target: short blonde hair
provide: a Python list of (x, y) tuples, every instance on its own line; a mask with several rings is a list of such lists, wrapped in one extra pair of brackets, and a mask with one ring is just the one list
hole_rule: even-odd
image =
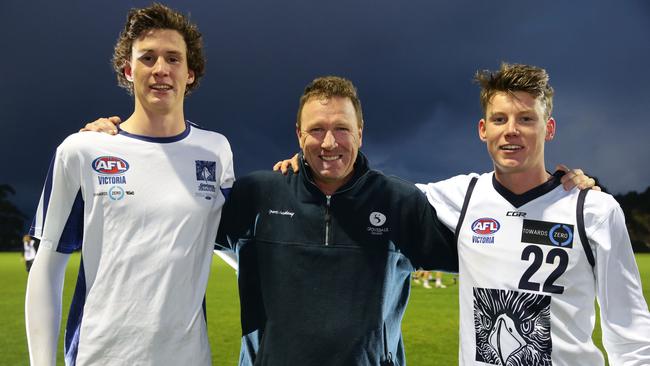
[(550, 117), (553, 107), (553, 99), (554, 91), (549, 82), (549, 76), (545, 69), (531, 65), (502, 63), (498, 71), (481, 70), (477, 72), (474, 79), (481, 86), (480, 99), (482, 108), (484, 113), (486, 113), (488, 104), (495, 93), (500, 92), (513, 93), (519, 91), (527, 92), (537, 98), (541, 98), (542, 103), (545, 108), (546, 118)]

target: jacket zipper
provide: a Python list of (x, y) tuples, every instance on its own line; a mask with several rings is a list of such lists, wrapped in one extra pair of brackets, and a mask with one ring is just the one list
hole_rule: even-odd
[(392, 353), (388, 351), (387, 336), (386, 324), (384, 321), (383, 326), (383, 340), (384, 356), (380, 362), (380, 366), (395, 366), (395, 363), (392, 358)]
[(327, 246), (329, 245), (329, 234), (331, 222), (331, 219), (329, 211), (330, 205), (331, 195), (326, 195), (326, 199), (327, 199), (326, 203), (325, 218), (325, 241), (324, 245)]

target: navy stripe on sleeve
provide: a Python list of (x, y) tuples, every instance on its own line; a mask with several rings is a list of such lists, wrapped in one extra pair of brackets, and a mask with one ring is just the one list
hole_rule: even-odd
[(232, 188), (220, 188), (221, 193), (222, 193), (226, 200), (228, 199)]
[(78, 192), (67, 220), (56, 250), (62, 253), (71, 253), (81, 248), (83, 237), (84, 213), (84, 202), (81, 194), (81, 190)]

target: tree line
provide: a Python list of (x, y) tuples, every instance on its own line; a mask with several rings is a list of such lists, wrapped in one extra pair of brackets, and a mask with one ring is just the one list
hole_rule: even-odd
[(640, 193), (633, 191), (626, 194), (614, 196), (620, 204), (625, 214), (626, 220), (626, 225), (628, 229), (632, 243), (634, 252), (650, 252), (650, 186), (644, 192)]
[(0, 249), (1, 251), (22, 249), (22, 238), (25, 233), (24, 231), (25, 223), (27, 216), (20, 211), (10, 200), (10, 196), (14, 196), (16, 192), (14, 188), (7, 184), (0, 184)]

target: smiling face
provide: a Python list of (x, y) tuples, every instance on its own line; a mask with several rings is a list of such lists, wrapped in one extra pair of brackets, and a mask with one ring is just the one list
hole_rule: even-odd
[(332, 194), (352, 177), (353, 169), (359, 149), (362, 143), (362, 130), (358, 125), (358, 120), (353, 104), (349, 98), (333, 97), (327, 99), (314, 97), (308, 100), (304, 105), (301, 112), (300, 124), (296, 131), (304, 157), (311, 169), (315, 183), (325, 194)]
[(495, 172), (503, 174), (518, 173), (528, 173), (541, 174), (545, 173), (544, 154), (544, 143), (553, 139), (555, 132), (555, 122), (553, 118), (548, 117), (543, 104), (540, 99), (526, 92), (517, 91), (512, 93), (500, 92), (495, 93), (487, 105), (485, 118), (479, 121), (478, 131), (481, 140), (485, 142), (489, 153), (494, 163)]
[(152, 29), (145, 32), (133, 42), (131, 60), (124, 68), (124, 73), (127, 79), (132, 82), (136, 101), (136, 108), (140, 107), (148, 111), (160, 111), (165, 113), (182, 110), (186, 87), (194, 81), (194, 72), (188, 69), (186, 55), (186, 45), (184, 39), (178, 31), (167, 29)]

